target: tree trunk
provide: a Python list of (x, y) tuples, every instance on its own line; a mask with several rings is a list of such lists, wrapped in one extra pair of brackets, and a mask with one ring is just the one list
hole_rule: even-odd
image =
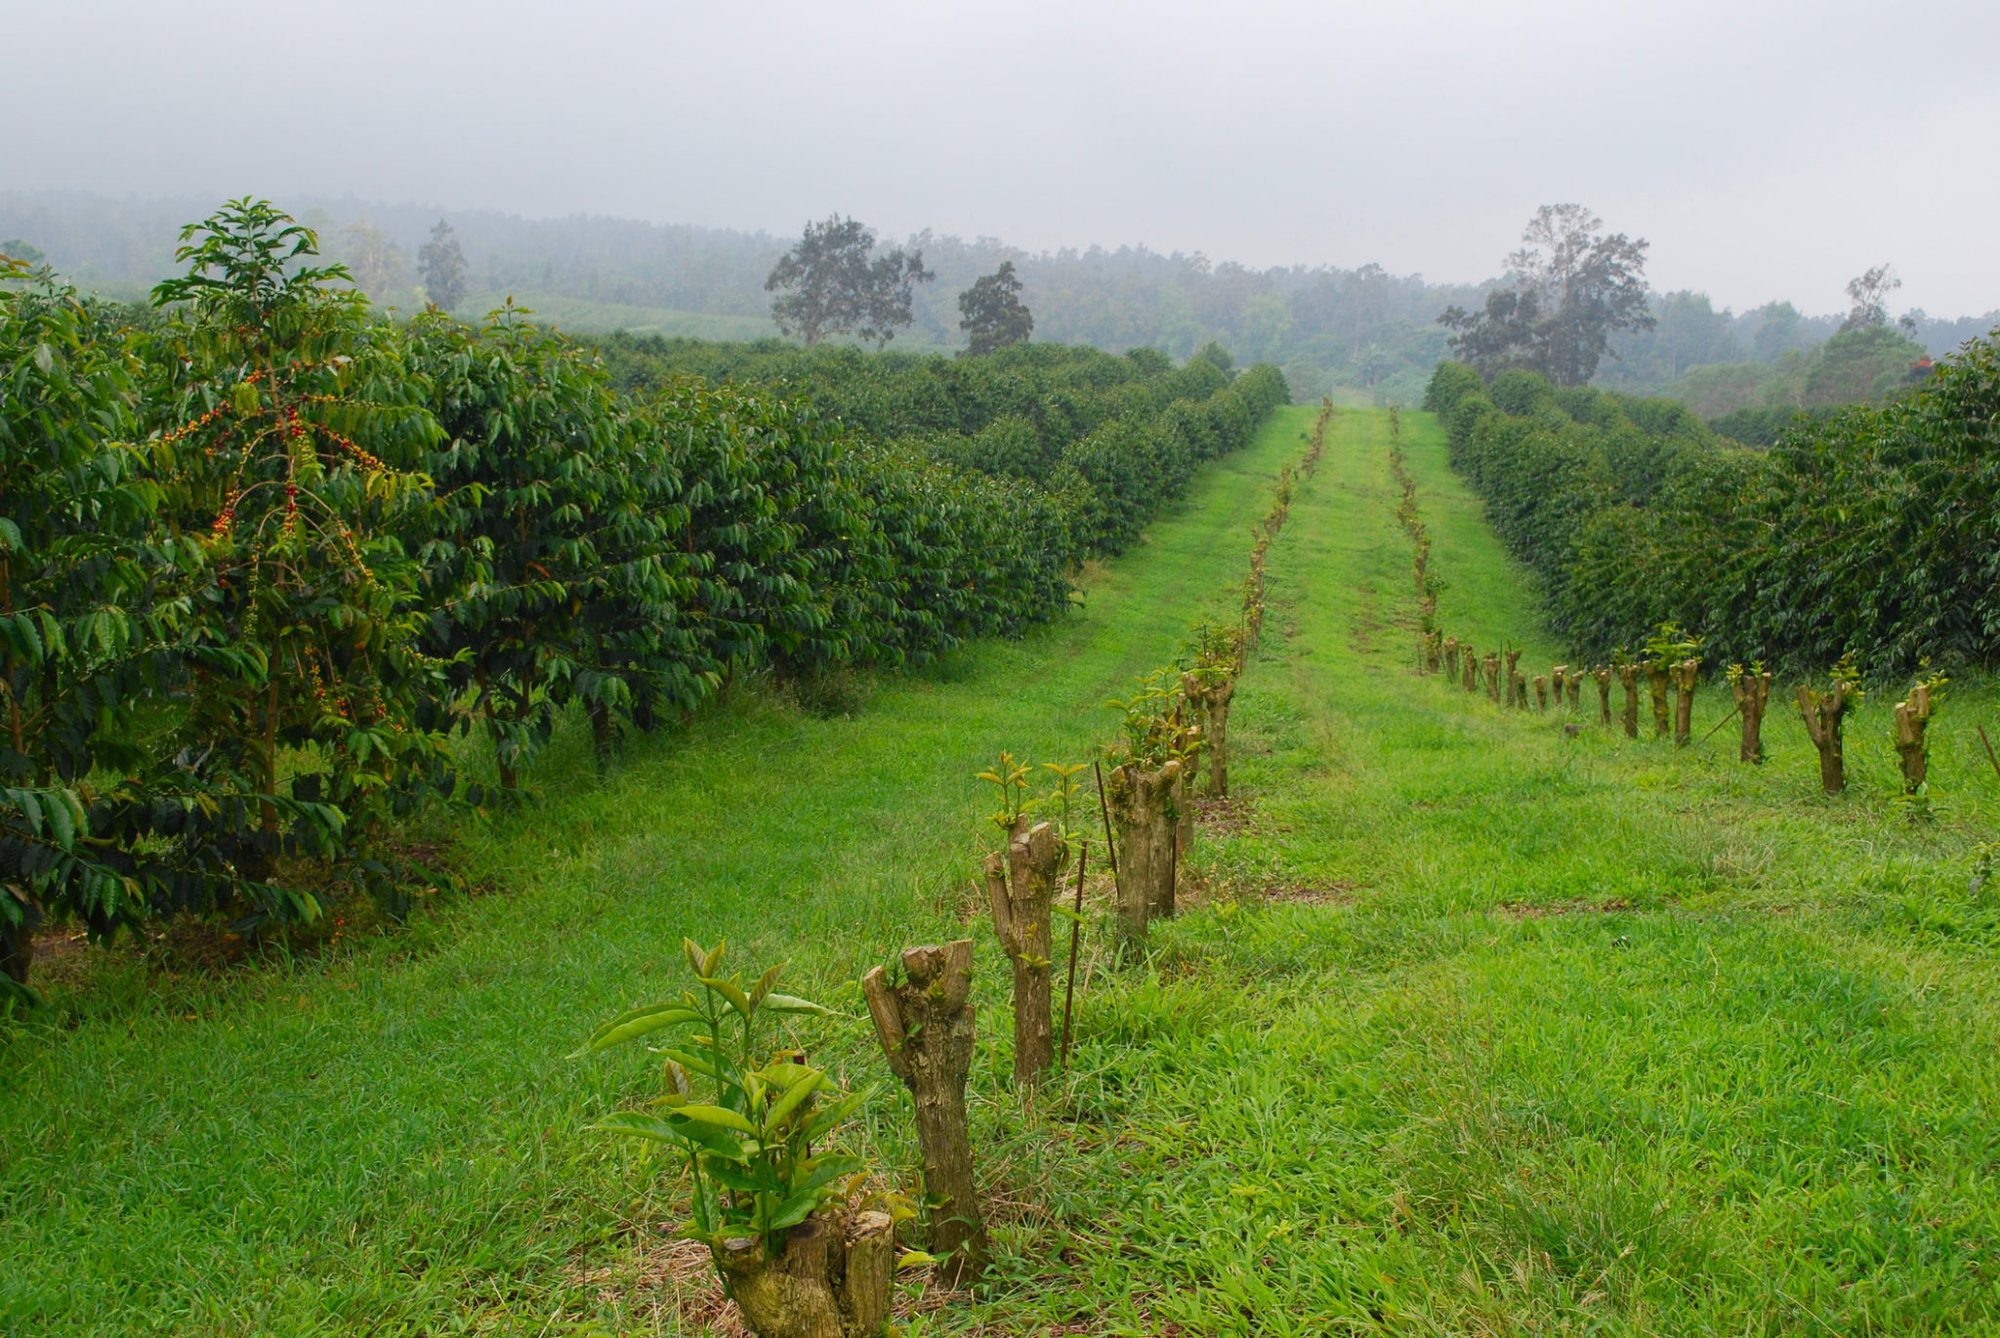
[(1157, 770), (1146, 771), (1131, 762), (1113, 769), (1110, 780), (1110, 797), (1118, 850), (1117, 871), (1118, 932), (1121, 954), (1129, 959), (1144, 947), (1148, 921), (1157, 906), (1171, 907), (1173, 824), (1170, 814), (1171, 791), (1180, 769), (1178, 761), (1169, 761)]
[(1526, 709), (1528, 705), (1528, 690), (1526, 677), (1517, 669), (1509, 669), (1509, 703), (1519, 709)]
[(1613, 722), (1610, 701), (1610, 687), (1612, 675), (1609, 667), (1600, 665), (1591, 671), (1598, 691), (1600, 708), (1600, 724), (1607, 726)]
[(1461, 685), (1464, 691), (1471, 693), (1477, 692), (1479, 668), (1473, 649), (1469, 645), (1462, 648), (1461, 674), (1462, 678)]
[(1645, 666), (1656, 737), (1666, 738), (1670, 731), (1670, 713), (1668, 689), (1671, 681), (1668, 667), (1663, 663), (1649, 662)]
[(588, 712), (592, 733), (595, 765), (601, 775), (609, 766), (615, 753), (617, 734), (615, 718), (609, 706), (599, 700), (590, 704)]
[(1822, 787), (1826, 794), (1840, 794), (1845, 788), (1842, 730), (1842, 719), (1851, 702), (1851, 684), (1838, 680), (1830, 691), (1822, 694), (1802, 684), (1796, 689), (1796, 696), (1807, 731), (1819, 754)]
[(1457, 682), (1460, 676), (1459, 653), (1459, 643), (1456, 637), (1447, 637), (1443, 644), (1443, 656), (1445, 673), (1450, 680)]
[(1551, 686), (1549, 677), (1545, 675), (1536, 675), (1533, 682), (1538, 711), (1546, 713), (1549, 707), (1550, 688)]
[(1629, 738), (1637, 739), (1639, 715), (1638, 666), (1627, 664), (1619, 666), (1617, 670), (1624, 695), (1622, 718), (1624, 731)]
[(1691, 742), (1691, 713), (1700, 664), (1700, 660), (1691, 658), (1670, 667), (1670, 674), (1676, 693), (1674, 713), (1674, 737), (1677, 748), (1689, 746)]
[(725, 1240), (716, 1258), (731, 1294), (752, 1329), (762, 1338), (877, 1338), (887, 1322), (895, 1260), (893, 1219), (887, 1212), (865, 1211), (853, 1213), (818, 1214), (786, 1233), (780, 1251), (774, 1256), (761, 1236)]
[(892, 1070), (912, 1093), (931, 1215), (930, 1252), (941, 1260), (941, 1273), (949, 1286), (962, 1286), (974, 1281), (987, 1262), (988, 1242), (973, 1171), (965, 1093), (975, 1046), (975, 1011), (969, 1000), (973, 960), (973, 940), (963, 938), (944, 946), (928, 945), (903, 951), (904, 982), (892, 987), (882, 967), (871, 968), (861, 982), (876, 1030)]
[(1761, 724), (1767, 708), (1772, 675), (1768, 673), (1754, 674), (1744, 670), (1731, 684), (1732, 695), (1739, 713), (1741, 729), (1740, 760), (1759, 765), (1765, 757), (1761, 743)]
[(1053, 1059), (1051, 988), (1053, 953), (1050, 910), (1068, 860), (1069, 850), (1052, 825), (1045, 822), (1029, 828), (1022, 817), (1011, 832), (1006, 853), (992, 852), (986, 857), (985, 872), (991, 912), (997, 936), (1014, 969), (1014, 1078), (1018, 1085), (1034, 1084)]
[(18, 924), (0, 926), (0, 972), (20, 986), (27, 986), (35, 952), (36, 915), (32, 906), (24, 906), (25, 918)]
[(1482, 662), (1488, 686), (1488, 696), (1496, 703), (1502, 702), (1500, 671), (1501, 660), (1498, 654), (1489, 652)]
[(1554, 703), (1559, 709), (1563, 704), (1569, 681), (1569, 670), (1567, 665), (1557, 665), (1552, 670), (1550, 677), (1550, 686)]
[(1927, 726), (1933, 710), (1931, 688), (1928, 683), (1919, 683), (1913, 689), (1909, 697), (1895, 706), (1895, 743), (1901, 761), (1906, 793), (1915, 795), (1923, 788), (1927, 777)]

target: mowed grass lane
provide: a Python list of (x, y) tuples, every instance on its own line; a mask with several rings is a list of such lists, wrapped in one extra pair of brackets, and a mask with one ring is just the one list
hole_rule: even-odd
[[(1410, 546), (1394, 522), (1386, 414), (1342, 413), (1337, 438), (1272, 553), (1272, 633), (1238, 693), (1235, 829), (1209, 832), (1197, 862), (1203, 902), (1161, 934), (1150, 970), (1091, 991), (1073, 1085), (1044, 1165), (1047, 1236), (1027, 1256), (1062, 1262), (986, 1311), (998, 1332), (1066, 1321), (1096, 1332), (1533, 1334), (1968, 1333), (2000, 1327), (1996, 1042), (2000, 1042), (2000, 900), (1972, 884), (1979, 840), (1994, 838), (2000, 809), (1970, 724), (1995, 718), (1990, 687), (1965, 688), (1940, 711), (1932, 820), (1915, 821), (1895, 793), (1884, 692), (1850, 723), (1851, 793), (1829, 801), (1789, 701), (1773, 700), (1764, 768), (1739, 765), (1733, 724), (1692, 750), (1629, 740), (1596, 727), (1593, 688), (1579, 733), (1414, 675)], [(1486, 648), (1525, 643), (1524, 672), (1546, 672), (1556, 654), (1536, 630), (1532, 595), (1445, 464), (1442, 436), (1426, 417), (1404, 414), (1407, 448), (1443, 579), (1445, 626)], [(1704, 686), (1696, 737), (1725, 716), (1725, 690)]]

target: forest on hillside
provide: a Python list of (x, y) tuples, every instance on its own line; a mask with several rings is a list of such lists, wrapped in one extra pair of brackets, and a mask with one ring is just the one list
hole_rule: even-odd
[[(1015, 264), (1038, 339), (1108, 349), (1152, 347), (1179, 359), (1215, 339), (1243, 361), (1278, 364), (1301, 399), (1347, 387), (1385, 402), (1416, 403), (1448, 340), (1437, 318), (1449, 307), (1477, 307), (1509, 274), (1475, 284), (1439, 283), (1373, 265), (1252, 267), (1195, 253), (1163, 253), (1139, 244), (1030, 252), (993, 237), (961, 238), (924, 231), (895, 243), (921, 255), (935, 278), (914, 289), (911, 325), (896, 337), (907, 348), (962, 350), (957, 295), (1005, 261)], [(496, 212), (307, 196), (298, 212), (378, 304), (420, 309), (418, 254), (440, 217), (448, 221), (468, 261), (467, 290), (456, 310), (472, 317), (512, 297), (566, 330), (752, 340), (775, 333), (765, 279), (792, 239), (761, 233), (590, 216), (535, 220)], [(1867, 399), (1916, 357), (1941, 357), (2000, 322), (2000, 312), (1958, 318), (1904, 312), (1894, 348), (1842, 349), (1842, 311), (1811, 313), (1815, 300), (1775, 300), (1743, 312), (1716, 307), (1705, 293), (1683, 290), (1645, 294), (1654, 325), (1616, 333), (1594, 380), (1605, 388), (1678, 397), (1708, 419), (1747, 408), (1806, 409)], [(192, 200), (112, 201), (77, 194), (0, 192), (0, 241), (24, 240), (82, 286), (131, 299), (170, 273), (173, 229), (212, 203)]]

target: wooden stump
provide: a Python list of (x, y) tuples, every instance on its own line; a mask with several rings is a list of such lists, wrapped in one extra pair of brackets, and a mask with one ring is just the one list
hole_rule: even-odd
[(1182, 765), (1171, 760), (1156, 770), (1145, 770), (1130, 762), (1114, 769), (1109, 779), (1109, 799), (1117, 841), (1117, 871), (1118, 935), (1121, 954), (1129, 959), (1144, 947), (1149, 918), (1160, 905), (1170, 915), (1173, 902), (1171, 882), (1174, 825), (1171, 814), (1171, 792)]
[(1526, 709), (1528, 705), (1528, 691), (1526, 677), (1517, 669), (1509, 669), (1509, 703), (1515, 708)]
[(1819, 753), (1821, 780), (1824, 792), (1830, 795), (1841, 793), (1845, 788), (1842, 721), (1854, 697), (1853, 683), (1838, 679), (1829, 691), (1822, 693), (1801, 684), (1796, 691), (1796, 697), (1808, 734)]
[(1740, 761), (1759, 765), (1765, 759), (1761, 741), (1761, 726), (1767, 707), (1773, 677), (1769, 672), (1755, 673), (1740, 669), (1732, 673), (1730, 684), (1733, 698), (1739, 714), (1741, 730)]
[(816, 1215), (786, 1233), (775, 1255), (762, 1237), (730, 1238), (715, 1253), (730, 1294), (760, 1338), (878, 1338), (887, 1322), (895, 1259), (893, 1218), (883, 1211), (861, 1211)]
[(1923, 788), (1927, 777), (1927, 726), (1933, 712), (1932, 689), (1930, 683), (1920, 683), (1914, 686), (1909, 696), (1895, 706), (1895, 743), (1901, 761), (1906, 793), (1915, 795)]
[(985, 1266), (989, 1244), (974, 1178), (965, 1092), (975, 1046), (975, 1011), (969, 1000), (973, 960), (973, 940), (961, 939), (944, 946), (930, 945), (906, 949), (902, 955), (904, 981), (894, 987), (879, 965), (864, 975), (862, 986), (879, 1039), (893, 1071), (913, 1095), (927, 1196), (932, 1200), (930, 1248), (948, 1285), (961, 1286), (972, 1282)]
[(1536, 675), (1533, 680), (1537, 709), (1545, 714), (1549, 707), (1550, 685), (1550, 678), (1545, 675)]
[(1205, 792), (1209, 797), (1225, 797), (1228, 792), (1227, 722), (1236, 684), (1234, 678), (1204, 683), (1193, 674), (1184, 674), (1182, 679), (1183, 693), (1199, 712), (1202, 741), (1208, 762)]
[(1669, 687), (1671, 682), (1669, 670), (1664, 662), (1648, 661), (1645, 667), (1656, 737), (1666, 738), (1670, 731)]
[(1687, 747), (1691, 742), (1691, 713), (1700, 664), (1700, 659), (1688, 658), (1670, 667), (1670, 675), (1676, 694), (1674, 713), (1674, 738), (1677, 747)]
[(1596, 684), (1600, 707), (1600, 724), (1608, 726), (1612, 721), (1610, 698), (1611, 670), (1608, 666), (1600, 665), (1591, 670), (1591, 675)]
[(1550, 676), (1550, 687), (1555, 706), (1562, 707), (1568, 688), (1569, 669), (1567, 665), (1557, 665), (1552, 670)]
[(1462, 678), (1461, 685), (1464, 691), (1471, 693), (1478, 691), (1479, 667), (1472, 647), (1468, 645), (1463, 648), (1461, 670)]
[(1572, 713), (1576, 711), (1579, 705), (1580, 690), (1584, 676), (1583, 670), (1577, 669), (1571, 672), (1566, 684), (1566, 703), (1568, 708)]
[(1483, 664), (1490, 698), (1496, 703), (1502, 702), (1500, 671), (1501, 660), (1498, 654), (1489, 652), (1484, 659)]
[(1051, 984), (1053, 957), (1051, 908), (1069, 858), (1068, 848), (1052, 825), (1044, 822), (1029, 828), (1025, 817), (1017, 820), (1005, 854), (990, 852), (984, 863), (989, 902), (997, 937), (1014, 968), (1014, 1079), (1019, 1084), (1034, 1084), (1053, 1059)]
[(1638, 735), (1639, 705), (1638, 680), (1639, 667), (1634, 664), (1619, 665), (1617, 670), (1624, 693), (1622, 720), (1624, 731), (1628, 737), (1636, 739)]
[(1447, 676), (1455, 683), (1460, 678), (1459, 647), (1460, 643), (1456, 637), (1446, 637), (1443, 643), (1443, 655), (1444, 669)]

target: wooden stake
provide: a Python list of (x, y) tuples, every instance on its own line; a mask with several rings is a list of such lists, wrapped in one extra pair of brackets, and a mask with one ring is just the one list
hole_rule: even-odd
[(1093, 764), (1100, 801), (1100, 807), (1107, 844), (1107, 856), (1114, 880), (1117, 876), (1118, 867), (1115, 844), (1113, 839), (1111, 819), (1105, 793), (1104, 778), (1100, 762), (1094, 760)]
[(1068, 968), (1066, 979), (1066, 993), (1061, 1056), (1061, 1065), (1066, 1072), (1071, 1043), (1075, 980), (1078, 960), (1087, 855), (1087, 839), (1080, 844)]

